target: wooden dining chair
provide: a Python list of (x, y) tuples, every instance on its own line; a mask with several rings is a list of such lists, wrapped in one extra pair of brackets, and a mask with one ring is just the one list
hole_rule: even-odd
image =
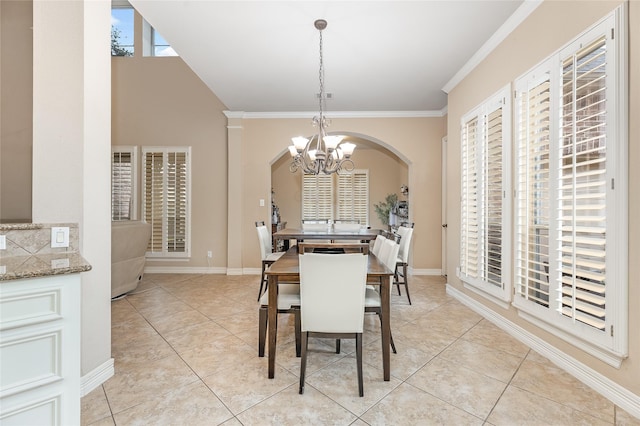
[(335, 254), (305, 253), (304, 249), (299, 255), (301, 313), (301, 361), (299, 393), (304, 394), (305, 376), (308, 353), (308, 337), (329, 338), (333, 339), (352, 338), (356, 339), (356, 356), (359, 396), (363, 397), (362, 348), (362, 336), (364, 325), (364, 307), (368, 257), (360, 253)]
[(266, 292), (268, 284), (265, 274), (267, 268), (282, 256), (285, 252), (272, 252), (272, 241), (268, 230), (263, 221), (258, 221), (256, 224), (256, 229), (259, 241), (261, 256), (262, 269), (261, 274), (260, 289), (259, 287), (258, 301), (260, 301), (261, 296)]

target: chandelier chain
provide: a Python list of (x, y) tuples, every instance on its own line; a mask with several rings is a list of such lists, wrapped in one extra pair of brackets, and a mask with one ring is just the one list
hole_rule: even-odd
[(326, 101), (324, 83), (323, 37), (322, 30), (326, 28), (327, 22), (322, 19), (314, 21), (314, 26), (319, 32), (319, 69), (318, 73), (320, 94), (318, 94), (319, 114), (313, 118), (313, 124), (318, 130), (317, 134), (309, 139), (301, 136), (292, 139), (294, 144), (288, 148), (293, 159), (290, 165), (290, 172), (296, 172), (299, 168), (306, 174), (316, 175), (320, 173), (329, 174), (333, 173), (350, 172), (354, 170), (354, 162), (350, 159), (356, 144), (342, 141), (345, 136), (337, 135), (327, 135), (326, 128), (331, 122), (324, 117), (324, 102)]
[(319, 96), (319, 108), (320, 120), (322, 121), (324, 117), (323, 113), (324, 91), (324, 73), (323, 50), (323, 41), (322, 30), (319, 30), (319, 91), (320, 89)]

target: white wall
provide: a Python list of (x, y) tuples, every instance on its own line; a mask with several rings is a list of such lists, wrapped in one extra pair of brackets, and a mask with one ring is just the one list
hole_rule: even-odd
[(33, 66), (33, 223), (77, 222), (80, 230), (80, 250), (83, 256), (92, 266), (92, 270), (82, 274), (82, 348), (81, 375), (86, 374), (110, 361), (111, 348), (110, 327), (110, 268), (111, 264), (110, 235), (110, 83), (110, 0), (55, 1), (35, 0), (33, 10), (34, 55)]

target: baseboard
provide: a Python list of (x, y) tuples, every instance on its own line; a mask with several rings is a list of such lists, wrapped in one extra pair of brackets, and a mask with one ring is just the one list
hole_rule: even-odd
[(410, 275), (421, 275), (438, 276), (442, 275), (441, 269), (415, 269), (410, 267), (408, 271)]
[(163, 274), (167, 273), (184, 274), (218, 274), (227, 275), (227, 268), (223, 267), (195, 267), (173, 266), (145, 266), (144, 273), (154, 273)]
[(579, 380), (635, 417), (640, 418), (640, 397), (627, 389), (572, 357), (538, 337), (505, 318), (447, 283), (446, 289), (447, 294), (453, 297), (521, 342), (530, 347)]
[(114, 366), (114, 359), (111, 358), (87, 374), (81, 377), (80, 384), (81, 387), (80, 392), (81, 398), (105, 382), (114, 375), (115, 371)]

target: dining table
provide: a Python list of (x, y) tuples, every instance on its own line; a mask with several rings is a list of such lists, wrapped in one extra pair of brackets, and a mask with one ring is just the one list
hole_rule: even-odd
[[(293, 246), (286, 251), (284, 255), (274, 262), (266, 272), (268, 280), (268, 378), (274, 378), (275, 374), (277, 335), (277, 291), (279, 282), (294, 283), (299, 283), (299, 256), (297, 247)], [(383, 374), (384, 381), (390, 381), (390, 295), (391, 281), (394, 271), (390, 269), (372, 253), (368, 252), (367, 283), (380, 282), (381, 311)]]
[(367, 242), (375, 239), (382, 231), (378, 229), (363, 228), (356, 231), (336, 230), (328, 225), (326, 229), (320, 229), (308, 230), (296, 228), (284, 228), (272, 234), (275, 241), (284, 240), (284, 250), (289, 250), (289, 241), (292, 240), (300, 241), (315, 240), (349, 240)]

